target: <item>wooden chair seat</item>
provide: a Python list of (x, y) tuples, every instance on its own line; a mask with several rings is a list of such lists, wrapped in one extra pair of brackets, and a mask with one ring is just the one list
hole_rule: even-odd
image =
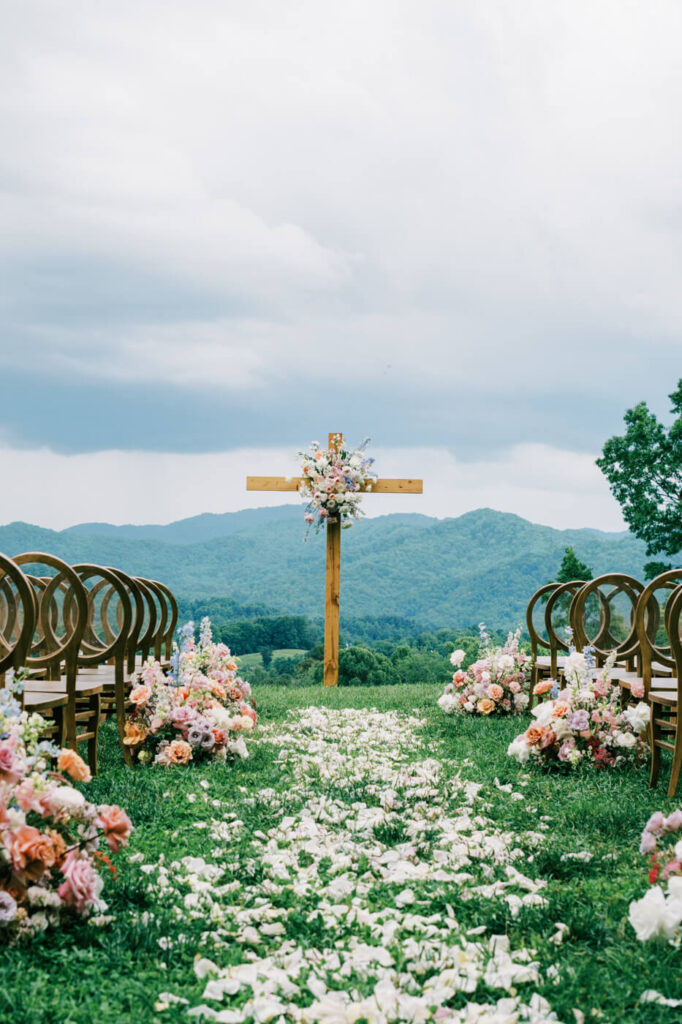
[[(540, 655), (535, 660), (535, 664), (538, 668), (545, 669), (551, 669), (551, 655)], [(560, 655), (557, 659), (557, 665), (560, 669), (565, 665), (566, 657)]]
[(68, 699), (66, 693), (61, 694), (57, 693), (45, 693), (26, 690), (24, 692), (24, 708), (28, 711), (40, 713), (49, 710), (66, 706)]
[[(39, 680), (31, 681), (26, 684), (25, 693), (57, 694), (66, 693), (66, 677), (63, 677), (59, 680)], [(102, 684), (97, 679), (89, 678), (83, 678), (79, 675), (76, 681), (75, 688), (77, 697), (87, 697), (95, 695), (102, 692)]]

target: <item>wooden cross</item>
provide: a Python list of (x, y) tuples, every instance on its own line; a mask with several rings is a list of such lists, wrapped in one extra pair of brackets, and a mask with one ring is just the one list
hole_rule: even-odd
[[(339, 639), (340, 583), (340, 557), (341, 525), (340, 518), (327, 522), (326, 600), (325, 605), (324, 678), (324, 686), (334, 686), (338, 684)], [(369, 482), (359, 490), (375, 493), (403, 493), (418, 494), (423, 493), (423, 481), (419, 479), (392, 479), (380, 478)], [(248, 476), (246, 484), (248, 490), (273, 491), (298, 491), (302, 481), (302, 477), (256, 477)], [(343, 440), (343, 435), (339, 433), (329, 433), (329, 449), (339, 449)]]

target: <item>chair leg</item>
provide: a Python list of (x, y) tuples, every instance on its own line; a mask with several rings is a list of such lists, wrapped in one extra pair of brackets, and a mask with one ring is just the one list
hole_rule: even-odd
[(127, 766), (132, 767), (133, 761), (132, 754), (130, 748), (123, 743), (125, 732), (125, 723), (126, 717), (125, 710), (126, 700), (124, 670), (124, 665), (117, 661), (115, 673), (115, 696), (116, 714), (120, 741), (123, 752), (124, 760)]
[(679, 781), (680, 771), (682, 767), (682, 735), (677, 727), (675, 730), (675, 740), (671, 773), (668, 791), (668, 796), (672, 797), (675, 795)]
[(90, 725), (92, 735), (88, 742), (88, 760), (90, 769), (93, 776), (98, 773), (98, 738), (100, 721), (101, 705), (100, 694), (96, 693), (90, 699), (89, 703), (93, 713)]
[(657, 742), (661, 735), (661, 729), (656, 723), (655, 718), (660, 712), (656, 705), (651, 705), (651, 715), (649, 733), (649, 739), (651, 751), (651, 763), (649, 784), (650, 788), (655, 788), (657, 784), (660, 768), (661, 750)]

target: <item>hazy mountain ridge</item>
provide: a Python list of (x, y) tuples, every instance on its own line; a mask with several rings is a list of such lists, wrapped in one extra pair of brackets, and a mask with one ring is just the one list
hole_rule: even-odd
[[(567, 544), (596, 572), (623, 571), (641, 577), (646, 558), (644, 545), (627, 533), (607, 534), (589, 528), (561, 531), (531, 523), (515, 515), (484, 509), (442, 521), (418, 514), (396, 514), (366, 520), (342, 534), (342, 609), (347, 616), (394, 615), (409, 617), (424, 626), (465, 626), (483, 619), (495, 627), (521, 623), (530, 594), (555, 573)], [(183, 597), (228, 596), (241, 605), (267, 606), (278, 612), (319, 616), (324, 606), (324, 536), (312, 536), (306, 544), (300, 506), (291, 506), (195, 517), (165, 526), (117, 527), (106, 524), (83, 524), (58, 532), (18, 522), (0, 528), (0, 551), (11, 554), (29, 550), (48, 550), (72, 562), (89, 561), (116, 565), (140, 575), (161, 578)]]

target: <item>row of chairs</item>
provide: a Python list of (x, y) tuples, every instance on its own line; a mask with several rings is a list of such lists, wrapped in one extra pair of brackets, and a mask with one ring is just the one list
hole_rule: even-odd
[(26, 672), (22, 700), (24, 709), (45, 716), (56, 741), (75, 750), (86, 742), (89, 765), (93, 775), (97, 772), (99, 726), (103, 716), (115, 712), (125, 760), (130, 764), (130, 753), (123, 743), (127, 692), (150, 654), (168, 666), (178, 617), (178, 605), (172, 592), (164, 583), (130, 575), (118, 569), (87, 563), (70, 565), (53, 555), (40, 552), (27, 552), (10, 558), (0, 554), (0, 686), (4, 685), (8, 669)]
[[(678, 729), (678, 708), (682, 702), (682, 569), (671, 569), (645, 584), (626, 574), (609, 573), (587, 582), (548, 583), (534, 594), (528, 605), (526, 619), (534, 662), (532, 688), (543, 677), (558, 678), (561, 674), (571, 635), (577, 650), (592, 647), (597, 665), (601, 666), (615, 653), (612, 679), (619, 684), (625, 701), (635, 690), (651, 705), (650, 741), (652, 754), (650, 784), (656, 786), (659, 774), (662, 748), (673, 752), (669, 796), (675, 795), (682, 767), (682, 729)], [(536, 622), (544, 606), (541, 623)]]

